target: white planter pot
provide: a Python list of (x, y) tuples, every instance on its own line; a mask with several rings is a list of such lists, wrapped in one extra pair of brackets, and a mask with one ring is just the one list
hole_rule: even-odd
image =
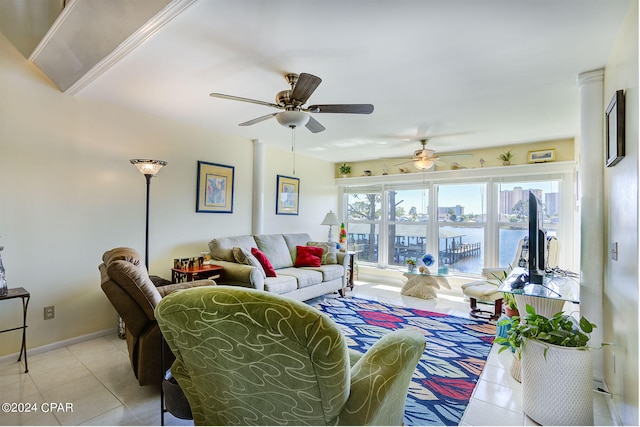
[[(591, 351), (550, 345), (534, 340), (528, 340), (522, 351), (521, 363), (523, 410), (530, 418), (542, 425), (593, 425), (593, 377), (592, 356)], [(546, 358), (543, 351), (548, 348)]]

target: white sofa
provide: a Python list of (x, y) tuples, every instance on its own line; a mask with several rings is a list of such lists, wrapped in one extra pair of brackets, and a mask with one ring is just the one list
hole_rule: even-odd
[[(248, 235), (216, 238), (208, 242), (213, 262), (224, 267), (223, 277), (215, 282), (222, 284), (242, 286), (266, 291), (290, 297), (302, 301), (336, 291), (344, 295), (349, 258), (348, 254), (337, 251), (334, 244), (329, 245), (325, 242), (314, 242), (308, 234), (304, 233), (288, 234)], [(320, 246), (325, 248), (320, 267), (295, 267), (298, 246)], [(271, 263), (276, 273), (276, 277), (267, 277), (261, 267), (242, 258), (239, 252), (250, 252), (253, 247), (263, 252)]]

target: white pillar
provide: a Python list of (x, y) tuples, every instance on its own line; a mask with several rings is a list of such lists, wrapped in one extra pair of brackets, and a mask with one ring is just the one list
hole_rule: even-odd
[(252, 206), (252, 234), (263, 234), (264, 204), (264, 190), (265, 150), (265, 145), (262, 141), (255, 139), (253, 142), (253, 183)]
[[(606, 253), (604, 241), (604, 103), (604, 70), (600, 69), (579, 74), (578, 81), (580, 96), (580, 143), (578, 171), (580, 210), (580, 270), (581, 274), (580, 293), (580, 312), (590, 321), (598, 326), (591, 335), (591, 344), (597, 346), (603, 342), (603, 292), (605, 259)], [(594, 378), (604, 379), (604, 359), (602, 351), (594, 351)]]

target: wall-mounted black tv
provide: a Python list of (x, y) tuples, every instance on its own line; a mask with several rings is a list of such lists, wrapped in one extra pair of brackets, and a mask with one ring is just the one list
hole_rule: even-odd
[(545, 272), (546, 264), (545, 254), (546, 244), (546, 231), (543, 225), (543, 211), (541, 201), (531, 191), (529, 194), (529, 232), (528, 239), (529, 251), (528, 255), (529, 279), (529, 283), (534, 284), (542, 284)]

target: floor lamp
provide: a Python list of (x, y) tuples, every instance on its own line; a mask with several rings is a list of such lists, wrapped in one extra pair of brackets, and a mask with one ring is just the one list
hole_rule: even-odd
[(130, 162), (146, 177), (146, 217), (145, 240), (145, 266), (149, 272), (149, 206), (150, 186), (151, 178), (155, 176), (161, 168), (165, 166), (167, 162), (159, 160), (139, 159), (131, 159)]

